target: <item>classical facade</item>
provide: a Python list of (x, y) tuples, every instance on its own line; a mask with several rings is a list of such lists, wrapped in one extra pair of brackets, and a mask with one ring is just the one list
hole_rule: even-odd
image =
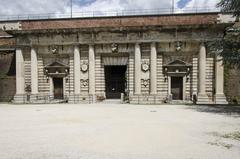
[(225, 104), (227, 103), (224, 93), (224, 70), (220, 57), (209, 53), (208, 44), (209, 42), (220, 39), (223, 35), (225, 27), (230, 24), (219, 20), (220, 15), (216, 13), (209, 14), (190, 15), (149, 16), (121, 17), (80, 19), (34, 20), (16, 22), (15, 27), (6, 31), (16, 38), (16, 92), (13, 102), (18, 103), (46, 103), (57, 102), (80, 103), (91, 103), (100, 102), (107, 99), (118, 99), (127, 102), (137, 104), (150, 104), (173, 103), (177, 102), (184, 103), (190, 103), (195, 102), (199, 104)]

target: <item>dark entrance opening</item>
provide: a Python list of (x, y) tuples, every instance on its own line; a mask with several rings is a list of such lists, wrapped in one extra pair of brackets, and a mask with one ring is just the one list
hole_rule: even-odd
[(106, 93), (106, 98), (109, 99), (120, 99), (121, 95), (121, 93), (124, 93), (125, 89), (125, 82), (126, 84), (125, 76), (127, 67), (125, 66), (105, 66), (105, 75)]
[(171, 77), (171, 89), (172, 99), (175, 100), (183, 100), (183, 77)]
[(53, 78), (54, 92), (54, 99), (63, 99), (63, 78)]

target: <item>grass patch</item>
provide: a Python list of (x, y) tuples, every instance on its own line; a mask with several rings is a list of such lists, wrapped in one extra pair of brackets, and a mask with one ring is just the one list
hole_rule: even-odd
[(234, 132), (222, 135), (219, 137), (227, 138), (240, 141), (240, 131), (235, 131), (237, 132)]
[(208, 144), (216, 146), (222, 146), (228, 149), (232, 148), (233, 146), (233, 144), (229, 144), (222, 142), (216, 141), (214, 142), (208, 142)]
[(236, 140), (240, 141), (240, 131), (236, 131), (234, 132), (233, 132), (225, 134), (221, 134), (217, 132), (213, 132), (209, 133), (210, 135), (219, 137), (229, 139)]

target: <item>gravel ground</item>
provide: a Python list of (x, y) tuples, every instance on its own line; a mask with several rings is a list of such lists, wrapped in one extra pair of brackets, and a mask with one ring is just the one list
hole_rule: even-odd
[(103, 104), (79, 105), (66, 104), (56, 105), (14, 105), (0, 104), (0, 158), (3, 159), (240, 159), (240, 140), (239, 136), (240, 128), (240, 117), (239, 112), (234, 112), (235, 108), (229, 113), (221, 112), (219, 107), (209, 107), (174, 105), (163, 105), (155, 106), (151, 105)]

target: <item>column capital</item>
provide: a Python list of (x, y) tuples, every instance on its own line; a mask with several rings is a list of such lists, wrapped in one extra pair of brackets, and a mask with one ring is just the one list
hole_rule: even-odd
[(76, 47), (80, 48), (79, 47), (80, 44), (73, 44), (74, 48)]
[(140, 46), (141, 43), (139, 42), (135, 42), (135, 47), (138, 46)]
[(152, 43), (151, 41), (151, 46), (156, 46), (157, 42), (153, 41)]
[(95, 45), (95, 43), (89, 43), (89, 45), (88, 43), (89, 47), (94, 47)]
[(208, 42), (205, 41), (200, 41), (199, 44), (200, 47), (206, 47), (206, 43)]

